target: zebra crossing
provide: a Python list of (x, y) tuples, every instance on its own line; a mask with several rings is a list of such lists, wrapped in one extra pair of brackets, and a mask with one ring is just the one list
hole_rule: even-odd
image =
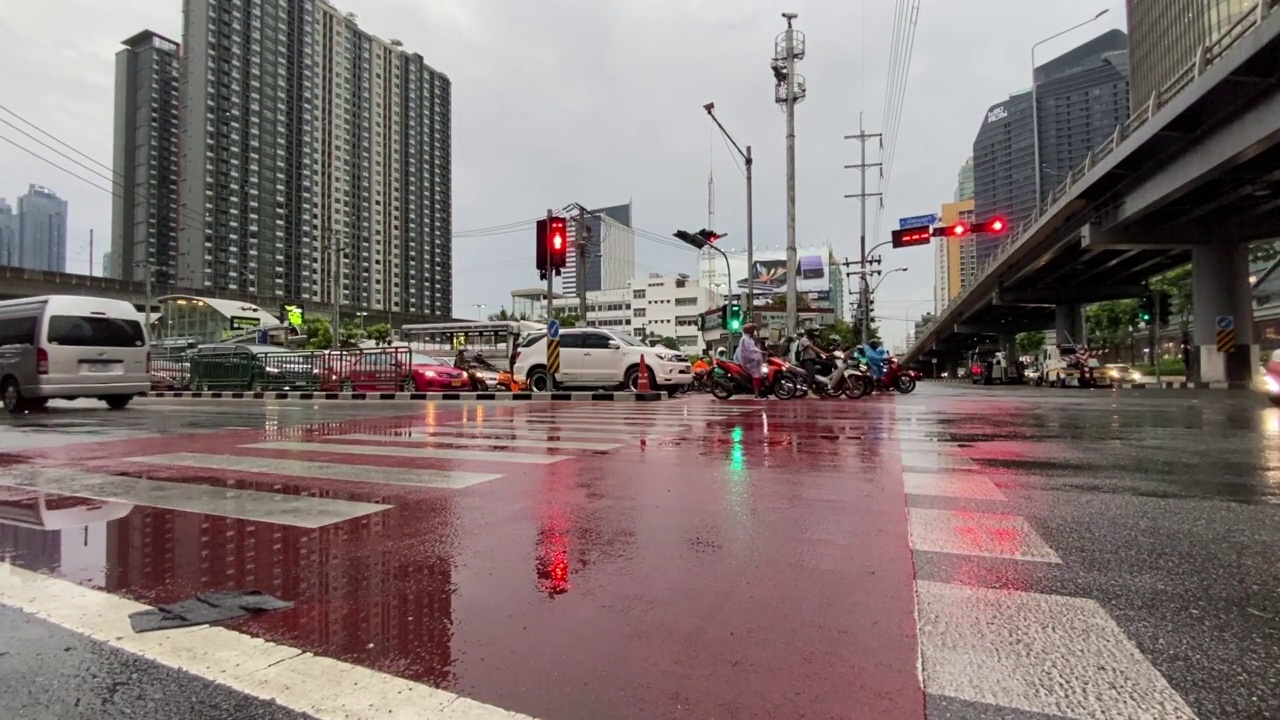
[[(1110, 719), (1194, 720), (1196, 715), (1100, 603), (1092, 599), (916, 577), (916, 591), (921, 680), (926, 694), (1051, 717)], [(922, 554), (941, 554), (978, 563), (996, 561), (1030, 566), (1061, 565), (1065, 562), (1026, 519), (1008, 509), (1007, 495), (957, 446), (924, 438), (940, 437), (941, 425), (931, 409), (903, 404), (897, 410), (910, 543), (919, 567)]]
[[(463, 411), (461, 419), (436, 423), (425, 420), (377, 434), (364, 425), (334, 434), (291, 433), (290, 439), (248, 439), (221, 448), (216, 440), (180, 452), (160, 441), (159, 450), (61, 465), (26, 464), (0, 469), (0, 486), (35, 493), (44, 493), (305, 528), (318, 528), (386, 511), (391, 505), (326, 497), (313, 487), (319, 482), (342, 482), (364, 490), (382, 487), (460, 490), (546, 467), (619, 450), (649, 440), (687, 434), (707, 424), (746, 412), (744, 408), (692, 408), (682, 405), (585, 405), (521, 408), (513, 415)], [(235, 480), (263, 480), (247, 490)]]

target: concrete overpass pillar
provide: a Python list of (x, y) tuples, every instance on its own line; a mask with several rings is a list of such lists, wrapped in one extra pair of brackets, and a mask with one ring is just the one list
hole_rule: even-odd
[[(1192, 284), (1194, 308), (1192, 350), (1194, 368), (1191, 376), (1198, 382), (1251, 382), (1258, 362), (1258, 349), (1254, 344), (1253, 332), (1252, 299), (1249, 278), (1248, 244), (1232, 242), (1194, 246), (1192, 254)], [(1235, 349), (1228, 354), (1219, 353), (1216, 344), (1219, 318), (1233, 318), (1235, 331)]]
[(1056, 308), (1056, 321), (1055, 325), (1056, 333), (1055, 344), (1062, 344), (1073, 343), (1078, 344), (1084, 342), (1084, 330), (1083, 307), (1078, 304), (1058, 304)]

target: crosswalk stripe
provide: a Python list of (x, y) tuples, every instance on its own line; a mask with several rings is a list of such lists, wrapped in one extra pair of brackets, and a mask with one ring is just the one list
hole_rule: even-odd
[(978, 466), (968, 457), (955, 452), (938, 452), (934, 450), (920, 450), (904, 449), (902, 453), (902, 464), (913, 468), (936, 469), (972, 469)]
[(498, 474), (432, 469), (399, 468), (392, 474), (382, 467), (362, 465), (351, 465), (283, 459), (192, 453), (173, 453), (161, 455), (128, 458), (127, 462), (256, 473), (367, 483), (445, 488), (462, 488), (503, 477)]
[(480, 461), (527, 464), (549, 464), (569, 459), (570, 456), (490, 451), (481, 451), (423, 448), (410, 448), (391, 446), (370, 446), (315, 442), (295, 442), (281, 441), (260, 443), (244, 446), (251, 449), (282, 450), (306, 452), (398, 457)]
[(1062, 562), (1057, 555), (1022, 517), (1011, 515), (945, 510), (908, 508), (908, 522), (912, 550), (1056, 563)]
[(736, 418), (737, 414), (728, 415), (689, 413), (605, 413), (582, 411), (530, 411), (521, 415), (521, 417), (546, 417), (569, 418), (606, 419), (669, 419), (678, 420), (682, 419), (702, 421), (726, 420)]
[(524, 422), (530, 424), (561, 424), (604, 423), (621, 426), (665, 424), (676, 425), (700, 425), (706, 422), (700, 419), (681, 419), (662, 417), (649, 417), (637, 418), (621, 417), (595, 418), (589, 417), (539, 416), (531, 417), (517, 417), (493, 419), (508, 422)]
[(497, 446), (543, 448), (589, 451), (609, 451), (623, 446), (617, 443), (589, 442), (516, 438), (507, 439), (495, 438), (448, 436), (422, 433), (410, 436), (396, 435), (357, 434), (334, 436), (330, 439), (446, 445), (471, 446)]
[[(545, 439), (550, 440), (576, 438), (581, 439), (636, 440), (644, 438), (655, 439), (672, 436), (674, 432), (666, 431), (651, 432), (647, 431), (629, 433), (624, 437), (615, 431), (596, 431), (571, 428), (563, 430), (541, 427), (531, 429), (517, 426), (493, 427), (486, 425), (475, 426), (434, 425), (418, 428), (424, 432), (434, 435), (446, 434), (464, 436), (484, 437), (497, 439), (506, 438)], [(599, 430), (594, 425), (592, 429)]]
[(61, 468), (34, 468), (28, 466), (0, 474), (0, 484), (47, 492), (247, 520), (260, 521), (306, 528), (316, 528), (385, 510), (387, 506), (360, 502), (213, 487), (86, 472)]
[(903, 475), (906, 493), (910, 495), (920, 495), (969, 499), (996, 500), (1002, 501), (1006, 498), (988, 477), (976, 473), (936, 472), (922, 473), (905, 471)]
[(1195, 720), (1195, 714), (1099, 603), (1091, 599), (982, 588), (918, 580), (917, 591), (923, 686), (925, 692), (1055, 717), (1090, 718), (1101, 720)]
[(618, 433), (632, 433), (650, 431), (676, 434), (692, 430), (691, 426), (681, 424), (635, 425), (582, 421), (569, 421), (545, 423), (530, 423), (501, 419), (486, 419), (480, 422), (456, 421), (449, 424), (464, 427), (509, 428), (530, 431), (546, 432), (554, 430), (606, 430)]

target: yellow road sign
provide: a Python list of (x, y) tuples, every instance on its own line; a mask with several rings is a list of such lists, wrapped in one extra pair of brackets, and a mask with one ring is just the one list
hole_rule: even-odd
[(1216, 335), (1216, 342), (1217, 350), (1221, 353), (1228, 353), (1232, 351), (1236, 343), (1236, 335), (1234, 329), (1218, 329)]
[(560, 373), (560, 342), (557, 338), (556, 340), (548, 339), (547, 346), (548, 372), (553, 379)]

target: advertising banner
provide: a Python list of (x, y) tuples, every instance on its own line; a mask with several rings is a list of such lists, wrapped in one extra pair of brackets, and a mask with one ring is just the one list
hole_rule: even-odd
[[(754, 282), (756, 297), (764, 297), (786, 292), (789, 274), (787, 266), (785, 250), (767, 250), (754, 253), (753, 264), (749, 273), (744, 253), (729, 254), (729, 263), (733, 278), (733, 285), (738, 292), (744, 292)], [(812, 300), (825, 301), (830, 298), (831, 274), (830, 252), (826, 247), (797, 249), (797, 292)], [(717, 253), (704, 260), (704, 277), (713, 285), (727, 285), (725, 262)]]

